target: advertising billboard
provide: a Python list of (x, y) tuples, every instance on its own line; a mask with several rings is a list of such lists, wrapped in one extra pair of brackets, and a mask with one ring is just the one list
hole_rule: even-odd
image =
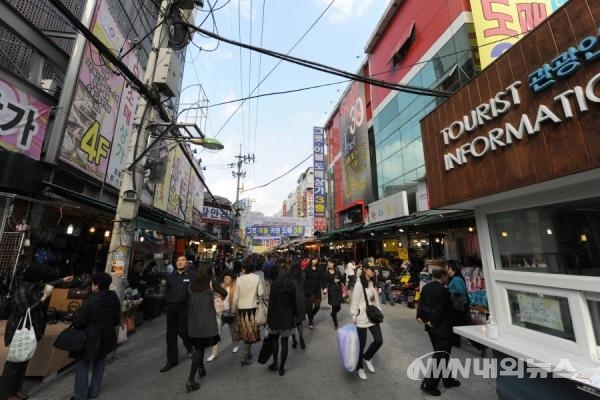
[(521, 38), (526, 33), (532, 30), (543, 21), (559, 7), (570, 0), (471, 0), (471, 6), (475, 31), (480, 54), (481, 68), (485, 68)]
[(41, 151), (48, 121), (50, 115), (51, 107), (40, 100), (25, 93), (4, 80), (0, 79), (0, 147), (12, 152), (18, 152), (36, 160), (40, 159)]
[(354, 82), (344, 97), (339, 110), (340, 118), (340, 129), (342, 150), (344, 201), (347, 204), (357, 200), (371, 201), (373, 199), (368, 137), (368, 132), (365, 99), (365, 88), (363, 83)]
[[(122, 74), (116, 72), (115, 67), (111, 66), (93, 45), (86, 43), (84, 54), (79, 73), (76, 90), (59, 155), (60, 160), (97, 179), (118, 187), (121, 180), (120, 174), (129, 142), (133, 125), (133, 116), (140, 97), (127, 86)], [(125, 53), (130, 47), (113, 16), (106, 1), (101, 0), (97, 4), (91, 27), (92, 33), (101, 40), (105, 46), (117, 52), (121, 50)], [(138, 62), (134, 50), (125, 56), (123, 61), (141, 80), (144, 72)]]

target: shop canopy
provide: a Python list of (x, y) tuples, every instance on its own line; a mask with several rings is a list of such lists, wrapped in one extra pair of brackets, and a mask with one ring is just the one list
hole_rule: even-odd
[(356, 224), (348, 226), (343, 227), (332, 231), (329, 231), (317, 238), (317, 240), (321, 242), (331, 241), (350, 238), (354, 232), (364, 226), (361, 222), (360, 224)]

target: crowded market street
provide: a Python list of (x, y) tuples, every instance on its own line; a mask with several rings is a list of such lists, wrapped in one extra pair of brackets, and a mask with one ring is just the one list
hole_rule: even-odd
[[(118, 348), (115, 357), (109, 357), (103, 382), (103, 388), (100, 397), (108, 399), (152, 400), (157, 399), (164, 400), (194, 398), (225, 399), (241, 399), (252, 393), (252, 398), (269, 399), (281, 398), (294, 399), (346, 399), (353, 398), (406, 399), (430, 398), (419, 389), (420, 381), (412, 381), (407, 376), (407, 368), (414, 359), (432, 351), (431, 345), (423, 328), (415, 319), (415, 310), (407, 308), (405, 304), (383, 306), (385, 321), (382, 326), (384, 345), (372, 361), (376, 369), (376, 374), (368, 373), (368, 381), (360, 381), (356, 375), (345, 371), (340, 362), (335, 333), (329, 315), (329, 308), (324, 301), (315, 319), (315, 330), (308, 330), (305, 325), (306, 350), (290, 349), (285, 375), (281, 377), (256, 361), (261, 343), (253, 345), (253, 363), (246, 367), (240, 367), (240, 353), (233, 354), (229, 334), (225, 328), (222, 333), (221, 352), (216, 360), (206, 364), (207, 376), (200, 380), (201, 386), (199, 391), (187, 394), (184, 386), (191, 362), (185, 358), (184, 348), (180, 344), (180, 362), (178, 366), (164, 373), (158, 372), (165, 360), (165, 315), (151, 321), (147, 321)], [(30, 400), (58, 400), (68, 399), (72, 396), (74, 373), (68, 369), (46, 382), (28, 378), (25, 384), (25, 391), (31, 395)], [(473, 375), (466, 379), (459, 378), (462, 384), (459, 388), (446, 389), (441, 385), (442, 399), (495, 398), (495, 380)], [(469, 357), (479, 358), (479, 352), (464, 340), (462, 347), (451, 352), (453, 356), (463, 360)], [(343, 305), (340, 315), (341, 327), (350, 321), (348, 305)]]

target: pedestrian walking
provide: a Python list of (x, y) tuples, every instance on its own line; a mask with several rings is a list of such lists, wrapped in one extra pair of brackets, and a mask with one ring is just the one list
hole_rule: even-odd
[(308, 318), (308, 325), (309, 329), (314, 329), (314, 318), (319, 310), (322, 299), (322, 292), (324, 288), (323, 279), (323, 272), (318, 263), (318, 258), (311, 258), (310, 265), (304, 270), (305, 278), (304, 285), (306, 314)]
[(342, 288), (343, 276), (335, 266), (334, 261), (330, 259), (327, 263), (327, 269), (325, 273), (326, 289), (328, 304), (332, 306), (331, 317), (334, 325), (334, 329), (338, 330), (338, 321), (337, 314), (341, 309), (341, 305), (344, 300), (343, 295)]
[[(294, 286), (296, 295), (296, 315), (295, 324), (299, 339), (301, 349), (305, 349), (306, 346), (303, 334), (303, 323), (306, 319), (306, 308), (304, 290), (304, 273), (301, 268), (300, 261), (293, 261), (290, 265), (290, 278)], [(292, 348), (296, 349), (298, 345), (298, 342), (294, 333), (292, 335)]]
[(187, 331), (188, 321), (188, 287), (190, 283), (195, 277), (195, 272), (190, 266), (185, 256), (181, 255), (177, 257), (175, 270), (167, 276), (166, 283), (166, 315), (167, 331), (166, 335), (167, 351), (167, 363), (159, 370), (164, 373), (178, 364), (179, 358), (177, 336), (181, 338), (187, 350), (188, 357), (192, 358), (193, 352), (193, 348), (189, 340)]
[[(22, 278), (22, 282), (17, 288), (14, 293), (4, 334), (4, 342), (6, 347), (10, 346), (14, 335), (19, 325), (29, 309), (33, 328), (38, 342), (40, 341), (45, 331), (47, 320), (47, 310), (46, 299), (50, 296), (51, 290), (44, 290), (45, 271), (47, 267), (38, 265), (30, 265), (25, 268)], [(0, 399), (7, 399), (11, 400), (24, 399), (28, 397), (23, 391), (23, 385), (27, 368), (29, 361), (19, 362), (6, 361), (0, 382)], [(73, 276), (69, 276), (49, 283), (50, 287), (62, 282), (68, 282), (72, 280)]]
[[(449, 282), (447, 287), (450, 295), (452, 306), (452, 326), (464, 326), (471, 325), (470, 308), (470, 300), (464, 276), (462, 275), (461, 268), (457, 265), (455, 261), (449, 260), (446, 264), (449, 278)], [(484, 357), (488, 347), (470, 339), (470, 343), (479, 351), (482, 357)], [(452, 337), (452, 345), (457, 348), (461, 348), (461, 336), (453, 332)]]
[(353, 291), (354, 285), (356, 281), (356, 267), (355, 263), (351, 260), (347, 259), (346, 262), (346, 267), (345, 271), (346, 279), (346, 284), (349, 291)]
[(203, 363), (205, 350), (208, 347), (214, 346), (220, 341), (219, 330), (217, 322), (214, 298), (216, 294), (224, 298), (227, 296), (227, 291), (217, 283), (212, 281), (213, 277), (213, 269), (206, 265), (200, 265), (193, 280), (188, 287), (188, 318), (187, 325), (190, 343), (192, 344), (194, 350), (186, 387), (188, 393), (200, 389), (200, 384), (194, 380), (197, 372), (200, 379), (206, 375), (206, 370)]
[(442, 392), (437, 388), (441, 378), (446, 388), (460, 386), (460, 382), (452, 377), (442, 378), (441, 375), (442, 371), (438, 367), (442, 365), (448, 365), (452, 348), (452, 334), (451, 307), (450, 293), (445, 285), (448, 283), (448, 274), (446, 270), (442, 268), (436, 268), (431, 272), (433, 281), (427, 284), (421, 289), (417, 312), (417, 319), (424, 324), (432, 345), (434, 352), (432, 356), (433, 368), (429, 369), (426, 378), (422, 381), (421, 388), (425, 393), (434, 396), (440, 396)]
[[(215, 297), (215, 305), (216, 315), (219, 333), (220, 334), (224, 325), (227, 325), (232, 339), (232, 352), (237, 353), (239, 346), (239, 337), (237, 320), (231, 310), (235, 291), (235, 275), (232, 270), (225, 270), (221, 287), (226, 290), (227, 294), (225, 298), (221, 300), (219, 295)], [(219, 353), (219, 344), (215, 344), (211, 349), (211, 354), (205, 361), (210, 362), (217, 358)], [(220, 302), (222, 305), (221, 311), (217, 306)]]
[(271, 274), (272, 284), (270, 290), (268, 307), (267, 322), (269, 329), (268, 334), (268, 338), (271, 344), (274, 362), (269, 366), (269, 370), (277, 371), (281, 377), (285, 374), (285, 365), (288, 355), (288, 344), (289, 338), (294, 331), (295, 327), (297, 307), (296, 306), (296, 290), (291, 280), (291, 276), (284, 266), (274, 265), (270, 269)]
[(251, 345), (256, 342), (260, 341), (260, 331), (258, 326), (256, 326), (254, 318), (257, 306), (259, 302), (263, 301), (264, 289), (262, 282), (259, 276), (253, 273), (254, 269), (254, 265), (246, 261), (241, 267), (241, 273), (243, 274), (236, 279), (232, 310), (235, 314), (238, 321), (238, 325), (240, 338), (244, 343), (241, 361), (242, 366), (251, 364)]
[[(375, 369), (372, 362), (372, 358), (383, 344), (382, 334), (380, 325), (374, 323), (369, 320), (366, 311), (367, 305), (373, 305), (381, 310), (377, 288), (375, 280), (376, 275), (373, 267), (366, 263), (364, 263), (359, 277), (357, 278), (351, 298), (350, 309), (352, 316), (352, 322), (356, 324), (359, 338), (359, 358), (357, 366), (357, 373), (360, 379), (364, 380), (368, 379), (362, 366), (364, 365), (370, 373), (375, 373)], [(367, 336), (367, 331), (372, 333), (373, 341), (365, 352)]]
[[(86, 336), (85, 350), (80, 353), (70, 353), (70, 357), (76, 359), (74, 389), (74, 395), (70, 400), (85, 400), (89, 398), (95, 398), (99, 396), (106, 363), (105, 362), (106, 356), (117, 348), (117, 340), (116, 327), (120, 325), (121, 315), (121, 309), (120, 302), (116, 293), (110, 289), (112, 278), (108, 273), (98, 272), (92, 275), (91, 292), (84, 301), (73, 322), (73, 327), (82, 330)], [(88, 375), (91, 367), (91, 380), (88, 382)]]

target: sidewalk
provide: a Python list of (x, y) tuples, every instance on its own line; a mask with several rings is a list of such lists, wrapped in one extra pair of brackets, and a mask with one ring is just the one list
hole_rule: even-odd
[[(238, 399), (248, 397), (264, 399), (313, 399), (317, 397), (325, 399), (373, 398), (384, 399), (409, 399), (432, 398), (423, 394), (419, 387), (420, 382), (409, 379), (407, 375), (407, 367), (416, 358), (432, 351), (427, 335), (415, 319), (415, 310), (408, 309), (406, 305), (384, 306), (385, 321), (382, 327), (384, 344), (372, 361), (376, 369), (376, 374), (367, 373), (368, 381), (361, 381), (353, 374), (346, 373), (339, 360), (336, 337), (329, 314), (329, 307), (324, 304), (315, 319), (316, 327), (312, 331), (305, 328), (306, 350), (291, 349), (286, 366), (286, 374), (282, 377), (256, 362), (249, 366), (240, 367), (240, 353), (231, 354), (231, 342), (227, 329), (223, 330), (220, 356), (214, 361), (206, 364), (207, 376), (200, 381), (202, 386), (199, 391), (187, 394), (184, 386), (189, 370), (189, 364), (184, 351), (180, 351), (180, 365), (164, 373), (158, 372), (165, 361), (165, 316), (144, 323), (118, 350), (107, 366), (100, 399), (156, 400), (189, 399), (208, 395), (210, 399)], [(46, 400), (71, 399), (74, 375), (71, 369), (54, 379), (44, 383), (37, 379), (27, 379), (25, 389), (32, 400)], [(484, 398), (489, 399), (496, 398), (494, 379), (485, 379), (478, 376), (461, 379), (462, 387), (446, 389), (440, 384), (441, 399)], [(453, 358), (478, 357), (478, 351), (464, 340), (462, 348), (453, 350)], [(347, 305), (343, 305), (339, 323), (344, 324), (350, 321)], [(258, 353), (260, 343), (253, 345), (254, 361)]]

